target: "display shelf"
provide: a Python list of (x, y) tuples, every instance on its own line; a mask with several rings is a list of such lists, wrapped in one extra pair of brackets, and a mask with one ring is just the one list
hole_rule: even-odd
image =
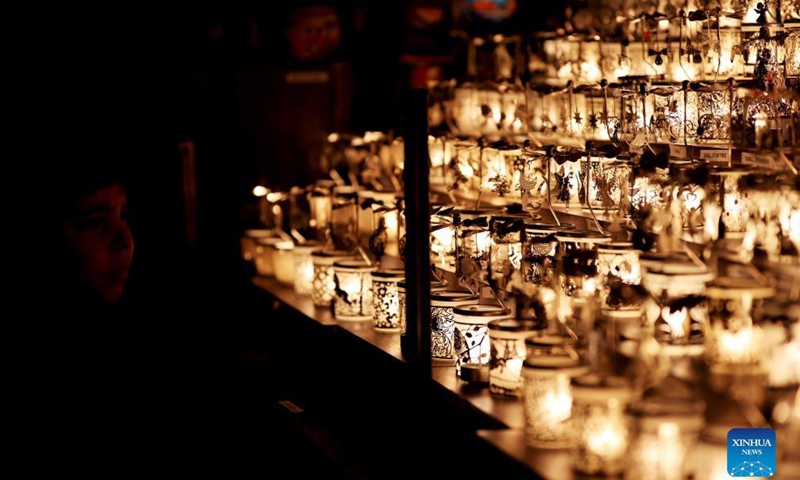
[(526, 444), (524, 431), (520, 429), (510, 429), (508, 430), (483, 430), (477, 432), (477, 437), (499, 451), (533, 471), (544, 480), (571, 480), (577, 477), (571, 466), (569, 451), (562, 449), (540, 449), (531, 447)]

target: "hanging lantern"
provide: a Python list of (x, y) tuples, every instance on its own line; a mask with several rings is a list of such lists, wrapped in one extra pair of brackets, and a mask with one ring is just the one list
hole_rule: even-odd
[(491, 394), (503, 397), (522, 397), (522, 369), (526, 354), (525, 339), (535, 334), (539, 328), (536, 322), (528, 320), (503, 319), (491, 321), (488, 325), (491, 344), (491, 355), (489, 377), (489, 389)]
[(759, 368), (765, 351), (765, 342), (762, 329), (758, 326), (763, 300), (774, 295), (776, 291), (771, 287), (764, 287), (754, 281), (724, 277), (719, 277), (707, 287), (706, 294), (708, 298), (709, 324), (706, 330), (706, 359), (714, 370), (732, 369), (736, 371), (748, 366)]
[(465, 381), (473, 383), (487, 383), (489, 379), (490, 343), (488, 329), (488, 322), (511, 317), (511, 310), (495, 305), (474, 304), (461, 306), (453, 308), (454, 332), (454, 345), (456, 360), (456, 373), (458, 377)]
[(526, 426), (526, 440), (529, 445), (541, 448), (564, 448), (570, 446), (571, 433), (568, 422), (571, 416), (572, 402), (571, 379), (588, 373), (590, 368), (574, 358), (564, 355), (530, 357), (524, 363), (524, 399)]
[(627, 480), (684, 480), (689, 472), (687, 458), (698, 441), (699, 433), (704, 424), (704, 406), (702, 402), (669, 398), (653, 397), (631, 404), (627, 412), (631, 427), (630, 431), (631, 439), (629, 461), (623, 477)]
[(400, 331), (400, 304), (398, 283), (404, 279), (405, 275), (405, 271), (401, 269), (394, 269), (392, 270), (384, 270), (372, 272), (373, 321), (376, 329), (382, 331)]
[(451, 360), (455, 357), (454, 338), (454, 332), (455, 326), (453, 312), (454, 307), (476, 303), (479, 297), (469, 291), (450, 291), (431, 292), (431, 354), (433, 358)]
[(336, 285), (334, 275), (334, 263), (340, 261), (353, 257), (346, 251), (316, 251), (311, 254), (314, 271), (314, 275), (312, 285), (312, 301), (315, 306), (324, 307), (329, 307), (333, 301), (336, 294), (335, 291)]
[(292, 255), (294, 264), (292, 270), (294, 274), (294, 289), (296, 294), (305, 296), (312, 295), (314, 278), (314, 267), (312, 253), (321, 250), (321, 244), (314, 242), (307, 242), (303, 244), (296, 245), (292, 251)]
[(623, 472), (629, 444), (629, 435), (625, 409), (633, 396), (633, 392), (629, 384), (625, 379), (618, 377), (603, 378), (593, 375), (574, 378), (571, 382), (573, 399), (571, 417), (574, 443), (570, 449), (571, 463), (574, 469), (580, 473), (592, 475), (618, 475)]
[(373, 315), (372, 279), (371, 274), (378, 268), (361, 260), (341, 260), (334, 263), (334, 315), (337, 320), (371, 320)]

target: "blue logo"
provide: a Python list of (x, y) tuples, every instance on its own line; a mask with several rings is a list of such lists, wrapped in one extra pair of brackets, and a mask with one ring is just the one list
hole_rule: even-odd
[(733, 477), (770, 477), (776, 474), (776, 438), (774, 430), (767, 428), (737, 428), (729, 430), (727, 438), (727, 466), (728, 474)]

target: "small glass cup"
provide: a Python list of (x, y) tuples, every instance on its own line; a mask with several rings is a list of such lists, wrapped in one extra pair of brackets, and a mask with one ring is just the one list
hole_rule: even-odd
[(284, 243), (287, 241), (278, 236), (274, 237), (264, 237), (256, 240), (256, 247), (254, 260), (258, 275), (266, 277), (274, 277), (275, 275), (274, 257), (272, 247), (278, 244)]
[(526, 320), (503, 319), (489, 322), (489, 332), (491, 344), (491, 352), (489, 386), (491, 394), (503, 397), (522, 397), (522, 369), (526, 354), (525, 339), (537, 333), (539, 326), (536, 321)]
[(372, 272), (373, 318), (374, 325), (377, 330), (391, 332), (399, 332), (401, 327), (400, 320), (400, 304), (398, 283), (404, 279), (405, 275), (405, 271), (401, 269), (393, 269)]
[(480, 297), (467, 290), (450, 290), (431, 293), (431, 354), (434, 359), (453, 360), (455, 355), (454, 342), (454, 331), (455, 327), (453, 309), (458, 306), (476, 303)]
[(294, 284), (295, 294), (307, 296), (312, 294), (314, 277), (314, 267), (312, 257), (312, 253), (321, 250), (321, 244), (313, 241), (295, 246), (292, 252), (293, 262)]
[(372, 279), (371, 274), (376, 271), (377, 267), (362, 260), (354, 259), (334, 262), (334, 315), (337, 320), (348, 320), (353, 321), (372, 320), (373, 312)]
[(293, 254), (294, 244), (289, 241), (284, 241), (270, 246), (271, 253), (273, 260), (274, 271), (276, 280), (280, 283), (289, 287), (293, 287), (294, 279), (294, 263)]
[(315, 306), (324, 307), (330, 307), (335, 296), (334, 262), (345, 260), (353, 256), (347, 251), (316, 251), (311, 254), (313, 264), (314, 276), (312, 284), (312, 301)]
[(489, 379), (490, 344), (488, 332), (488, 322), (511, 317), (511, 310), (497, 305), (481, 304), (471, 304), (453, 308), (454, 328), (454, 345), (456, 356), (456, 373), (458, 377), (465, 381), (473, 383), (487, 383)]
[[(407, 313), (406, 296), (406, 284), (405, 280), (400, 280), (398, 284), (399, 309), (400, 315), (400, 326), (399, 326), (401, 334), (405, 334), (407, 325), (406, 320)], [(431, 281), (430, 285), (431, 293), (445, 291), (448, 285), (446, 281)]]

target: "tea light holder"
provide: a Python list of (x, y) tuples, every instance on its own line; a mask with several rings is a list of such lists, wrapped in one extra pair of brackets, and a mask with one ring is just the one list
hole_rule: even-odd
[(571, 379), (589, 373), (590, 367), (567, 355), (540, 356), (528, 357), (524, 363), (523, 370), (524, 383), (523, 392), (526, 427), (525, 431), (527, 444), (539, 448), (565, 448), (570, 446), (571, 432), (569, 428), (572, 406), (572, 393), (570, 383)]
[(438, 137), (428, 136), (428, 147), (430, 162), (430, 185), (445, 185), (448, 179), (447, 170), (453, 155), (453, 142), (448, 142), (445, 137)]
[(357, 187), (342, 186), (335, 187), (332, 202), (330, 224), (330, 237), (336, 249), (343, 250), (353, 250), (358, 246), (359, 238), (359, 228), (358, 223), (359, 216), (358, 191)]
[(332, 202), (330, 190), (318, 187), (308, 193), (308, 200), (310, 208), (310, 215), (309, 226), (315, 233), (317, 240), (325, 240), (330, 225)]
[(449, 171), (448, 178), (452, 178), (452, 183), (450, 186), (454, 189), (473, 192), (479, 190), (481, 185), (481, 148), (477, 142), (471, 141), (461, 140), (453, 144), (454, 156), (448, 165)]
[(537, 333), (539, 327), (535, 321), (526, 320), (502, 319), (489, 322), (488, 326), (491, 345), (491, 356), (489, 372), (489, 389), (491, 394), (500, 397), (522, 397), (522, 369), (526, 354), (525, 339)]
[(448, 291), (431, 292), (431, 354), (433, 359), (453, 360), (455, 356), (454, 337), (455, 324), (453, 308), (478, 302), (479, 296), (467, 290), (448, 290)]
[(481, 190), (488, 192), (492, 192), (500, 196), (511, 195), (519, 196), (519, 183), (521, 171), (515, 167), (515, 163), (522, 151), (520, 146), (501, 141), (491, 144), (483, 149), (482, 154), (480, 175), (481, 179)]
[(372, 275), (378, 268), (361, 260), (341, 260), (334, 263), (334, 317), (338, 320), (357, 321), (372, 320), (373, 316)]
[(687, 459), (698, 440), (699, 434), (705, 423), (703, 414), (705, 409), (703, 402), (681, 399), (654, 397), (630, 405), (627, 412), (630, 424), (631, 445), (629, 450), (630, 454), (624, 477), (627, 480), (684, 480), (689, 472)]
[(256, 254), (257, 241), (260, 239), (274, 237), (276, 236), (275, 231), (268, 229), (249, 229), (244, 231), (244, 233), (240, 239), (240, 245), (242, 257), (245, 261), (250, 262), (254, 261)]
[(757, 324), (760, 317), (763, 300), (776, 294), (774, 288), (762, 285), (755, 281), (725, 277), (719, 277), (707, 287), (709, 323), (705, 333), (706, 359), (714, 371), (737, 371), (747, 367), (759, 368), (766, 350), (766, 346), (763, 331)]
[(293, 254), (294, 244), (289, 241), (284, 241), (270, 246), (275, 277), (278, 282), (286, 286), (293, 287), (294, 281), (294, 263)]
[[(402, 335), (406, 333), (407, 321), (406, 288), (406, 284), (405, 279), (397, 282), (398, 291), (399, 313), (399, 329)], [(431, 293), (446, 291), (448, 285), (446, 281), (431, 281), (430, 283)]]
[(335, 291), (336, 285), (334, 275), (334, 263), (353, 257), (348, 251), (316, 251), (311, 253), (313, 266), (312, 297), (312, 301), (315, 306), (322, 307), (328, 307), (332, 305), (333, 300), (336, 295)]
[(453, 308), (454, 332), (454, 345), (456, 360), (456, 373), (458, 377), (467, 382), (474, 383), (487, 383), (489, 379), (489, 364), (491, 352), (488, 328), (488, 322), (511, 317), (511, 310), (496, 305), (480, 304), (471, 304)]
[(524, 219), (502, 216), (496, 216), (491, 219), (490, 225), (491, 239), (488, 269), (489, 279), (495, 281), (500, 289), (505, 289), (514, 273), (522, 270), (522, 240), (524, 236)]
[(274, 277), (275, 275), (274, 257), (272, 247), (278, 244), (287, 242), (283, 238), (276, 236), (274, 237), (264, 237), (256, 239), (256, 248), (254, 260), (256, 269), (258, 275), (266, 277)]
[(628, 452), (629, 440), (628, 423), (625, 414), (626, 407), (633, 397), (633, 391), (628, 381), (620, 377), (600, 377), (593, 374), (571, 379), (573, 403), (571, 413), (572, 444), (570, 455), (573, 468), (580, 473), (592, 475), (619, 475), (625, 469), (625, 458)]
[(619, 209), (622, 198), (626, 195), (631, 169), (628, 163), (611, 159), (592, 157), (590, 164), (590, 175), (588, 183), (588, 203), (594, 209), (610, 211)]
[[(719, 232), (719, 237), (742, 237), (748, 229), (748, 222), (751, 217), (751, 207), (748, 192), (739, 187), (739, 180), (751, 170), (741, 167), (719, 167), (712, 170), (710, 174), (711, 182), (708, 191), (707, 201), (715, 205), (721, 209), (721, 215), (717, 223), (724, 226), (724, 232)], [(713, 226), (715, 218), (706, 217), (706, 225)], [(709, 215), (715, 210), (709, 209)]]
[(703, 345), (703, 331), (708, 321), (707, 301), (705, 296), (706, 284), (714, 279), (714, 274), (702, 267), (690, 262), (671, 261), (667, 260), (645, 267), (642, 284), (650, 294), (645, 303), (644, 309), (648, 327), (660, 343), (671, 345)]
[(307, 242), (303, 244), (296, 245), (292, 251), (293, 262), (294, 264), (292, 270), (294, 274), (294, 290), (297, 295), (307, 296), (312, 295), (314, 279), (314, 266), (312, 256), (312, 252), (320, 251), (322, 247), (320, 243), (314, 242)]
[(394, 331), (399, 332), (401, 327), (400, 318), (401, 313), (400, 306), (398, 283), (404, 279), (405, 275), (405, 271), (401, 269), (395, 269), (391, 270), (381, 270), (372, 273), (373, 319), (374, 325), (377, 330), (384, 331)]
[(523, 269), (523, 276), (525, 281), (535, 285), (542, 285), (552, 288), (554, 281), (554, 273), (558, 241), (556, 237), (559, 231), (574, 229), (574, 225), (565, 223), (525, 223), (525, 239), (522, 245)]
[(639, 259), (639, 250), (635, 249), (630, 241), (604, 244), (598, 246), (598, 272), (601, 278), (601, 307), (605, 316), (637, 318), (641, 316), (642, 307), (641, 296), (634, 294), (635, 289), (622, 287), (639, 285), (641, 281), (641, 269)]

